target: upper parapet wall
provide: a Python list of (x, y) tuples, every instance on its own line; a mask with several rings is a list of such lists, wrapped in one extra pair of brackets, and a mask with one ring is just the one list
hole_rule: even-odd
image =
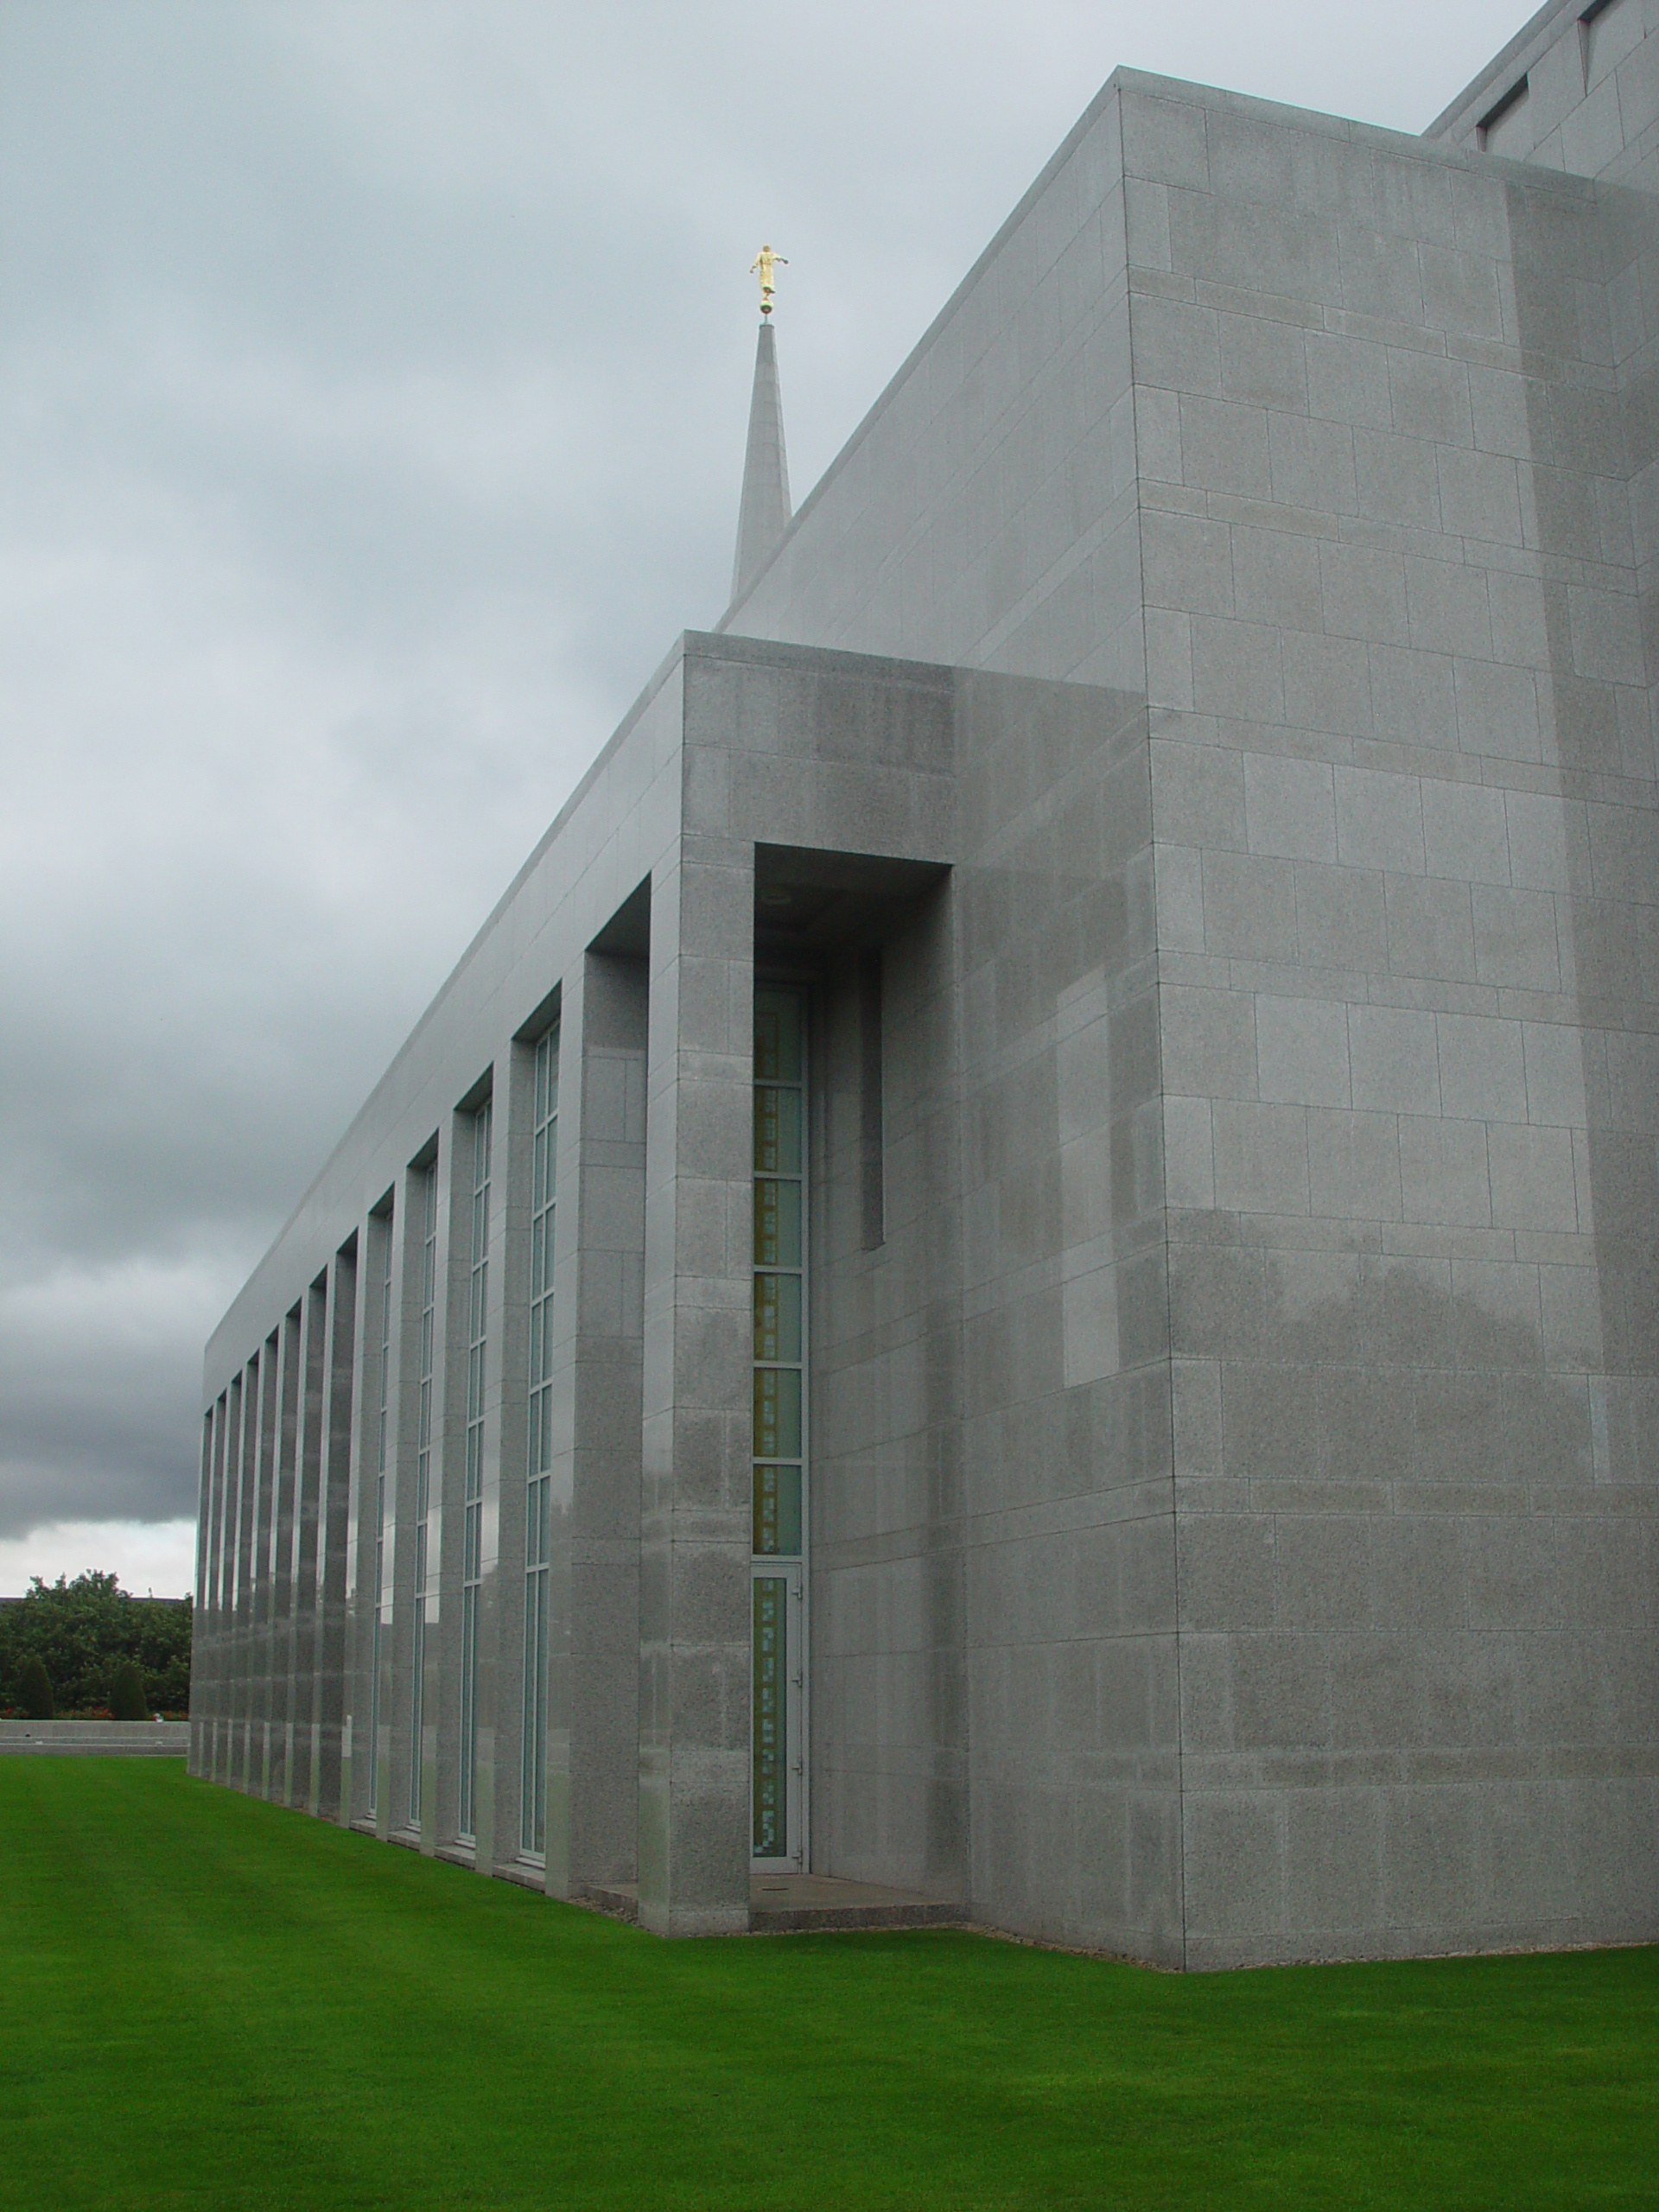
[(1430, 126), (1425, 137), (1433, 141), (1596, 178), (1653, 184), (1659, 129), (1659, 0), (1550, 0)]
[[(1376, 126), (1125, 69), (1115, 73), (804, 504), (776, 555), (720, 626), (746, 634), (1135, 690), (1146, 681), (1137, 486), (1147, 454), (1133, 388), (1145, 380), (1130, 338), (1135, 294), (1169, 290), (1172, 195), (1195, 220), (1199, 200), (1212, 216), (1218, 251), (1181, 265), (1192, 278), (1294, 299), (1294, 317), (1388, 311), (1362, 268), (1344, 260), (1338, 226), (1352, 232), (1352, 250), (1387, 264), (1421, 233), (1440, 247), (1462, 237), (1440, 206), (1502, 193), (1501, 175), (1476, 154)], [(1543, 199), (1585, 204), (1594, 196), (1587, 181), (1535, 168), (1530, 189)]]

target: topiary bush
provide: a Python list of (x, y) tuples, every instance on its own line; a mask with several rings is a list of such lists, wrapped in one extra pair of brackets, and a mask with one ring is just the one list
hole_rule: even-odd
[(54, 1716), (54, 1703), (52, 1686), (42, 1662), (37, 1654), (30, 1653), (24, 1657), (19, 1668), (17, 1681), (17, 1696), (26, 1718), (32, 1720), (51, 1720)]
[(149, 1719), (149, 1708), (143, 1675), (136, 1662), (129, 1658), (119, 1661), (111, 1671), (110, 1704), (111, 1719), (119, 1721), (144, 1720)]

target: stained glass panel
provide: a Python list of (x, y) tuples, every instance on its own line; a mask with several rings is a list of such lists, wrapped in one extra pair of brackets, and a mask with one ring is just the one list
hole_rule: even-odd
[(754, 1257), (757, 1267), (798, 1267), (801, 1262), (801, 1185), (797, 1182), (757, 1179), (754, 1187)]
[(802, 1355), (802, 1327), (801, 1283), (798, 1276), (759, 1274), (754, 1277), (754, 1358), (758, 1361), (799, 1362)]
[(801, 1377), (798, 1369), (757, 1368), (753, 1385), (754, 1456), (764, 1459), (798, 1459), (801, 1452), (802, 1421)]
[[(753, 1682), (753, 1854), (758, 1862), (800, 1859), (804, 1811), (801, 1769), (791, 1739), (804, 1728), (803, 1652), (789, 1650), (788, 1611), (799, 1599), (804, 1560), (806, 1396), (804, 997), (799, 990), (763, 986), (756, 990), (753, 1145), (754, 1224), (752, 1548), (754, 1560)], [(768, 1560), (787, 1571), (766, 1573)]]
[(802, 1080), (802, 1006), (800, 995), (794, 990), (757, 988), (754, 1002), (755, 1040), (754, 1071), (757, 1082), (774, 1081), (796, 1082)]
[(798, 1466), (756, 1465), (753, 1471), (753, 1552), (760, 1556), (799, 1557), (801, 1551), (802, 1504), (802, 1472)]
[(783, 1578), (758, 1578), (753, 1584), (753, 1852), (759, 1858), (784, 1857), (788, 1848), (786, 1807), (787, 1744), (787, 1583)]
[(754, 1169), (759, 1173), (798, 1174), (801, 1171), (801, 1098), (798, 1090), (760, 1085), (755, 1091), (754, 1132)]

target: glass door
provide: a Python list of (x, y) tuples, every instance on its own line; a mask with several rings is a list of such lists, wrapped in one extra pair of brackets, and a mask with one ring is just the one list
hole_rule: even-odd
[(757, 1868), (801, 1869), (805, 1866), (806, 1774), (807, 1358), (804, 994), (797, 988), (756, 986), (754, 1033), (754, 1300), (752, 1570), (752, 1861)]

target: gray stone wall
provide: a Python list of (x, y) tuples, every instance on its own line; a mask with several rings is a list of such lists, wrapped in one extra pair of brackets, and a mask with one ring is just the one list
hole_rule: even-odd
[(969, 1894), (969, 1726), (964, 1643), (961, 1166), (954, 898), (943, 883), (917, 894), (871, 927), (880, 956), (882, 1217), (874, 1246), (864, 1206), (865, 1051), (859, 950), (837, 956), (815, 996), (811, 1338), (811, 1865), (850, 1878), (886, 1882), (959, 1902)]
[(1145, 708), (1139, 696), (974, 677), (963, 686), (963, 828), (959, 881), (963, 1116), (964, 1484), (967, 1520), (973, 1911), (993, 1923), (1173, 1963), (1179, 1960), (1180, 1904), (1177, 1663), (1151, 805)]
[[(1659, 558), (1659, 315), (1646, 0), (1617, 0), (1583, 35), (1567, 10), (1539, 16), (1426, 141), (1120, 71), (879, 401), (716, 639), (684, 639), (505, 898), (208, 1347), (196, 1768), (360, 1821), (378, 1759), (382, 1832), (406, 1819), (411, 1603), (410, 1174), (436, 1140), (452, 1244), (462, 1198), (447, 1165), (486, 1086), (495, 1099), (477, 1864), (516, 1872), (520, 1803), (528, 1049), (553, 1007), (563, 1018), (547, 1888), (638, 1881), (645, 1924), (685, 1934), (747, 1926), (752, 985), (758, 964), (813, 987), (812, 1867), (926, 1890), (999, 1925), (1188, 1967), (1652, 1935), (1659, 1738), (1659, 796), (1649, 683)], [(457, 1257), (445, 1261), (448, 1399), (434, 1474), (425, 1849), (453, 1849), (460, 1470)], [(383, 1200), (394, 1196), (391, 1481), (378, 1743), (368, 1742)], [(868, 958), (881, 962), (880, 1222), (871, 1234)], [(1524, 69), (1528, 99), (1487, 134), (1518, 161), (1464, 147)]]
[(1649, 1406), (1652, 1357), (1637, 1281), (1652, 1280), (1653, 1002), (1633, 961), (1615, 977), (1599, 948), (1640, 942), (1659, 882), (1652, 739), (1596, 193), (1577, 179), (1497, 174), (1174, 88), (1124, 92), (1132, 237), (1150, 238), (1149, 267), (1130, 269), (1153, 731), (1181, 1592), (1186, 1954), (1189, 1963), (1607, 1935), (1650, 1908), (1653, 1819), (1652, 1459), (1614, 1444), (1624, 1402)]
[[(575, 1340), (570, 1347), (569, 1694), (569, 1826), (568, 1885), (630, 1880), (637, 1871), (641, 1446), (648, 1001), (645, 962), (640, 954), (588, 952), (563, 1002), (561, 1054), (571, 1086), (581, 1086), (574, 1142), (563, 1147), (561, 1188), (575, 1194), (571, 1219), (582, 1224), (582, 1240), (564, 1242), (555, 1317), (573, 1316)], [(510, 1698), (518, 1695), (522, 1673), (509, 1683)]]
[[(678, 1441), (652, 1440), (652, 1255), (653, 1161), (669, 1150), (648, 1124), (640, 1850), (642, 1918), (666, 1929), (747, 1926), (753, 1284), (753, 999), (757, 911), (757, 869), (801, 891), (800, 911), (832, 894), (842, 914), (830, 941), (774, 942), (770, 963), (807, 966), (893, 926), (909, 899), (949, 863), (957, 839), (953, 678), (940, 669), (785, 649), (727, 639), (687, 663), (684, 849), (698, 862), (696, 904), (652, 905), (652, 1077), (664, 1103), (698, 1115), (696, 1172), (672, 1203), (678, 1232), (707, 1273), (658, 1293), (663, 1334), (692, 1332)], [(960, 1669), (960, 1618), (951, 1601), (952, 1500), (918, 1493), (954, 1457), (955, 1285), (913, 1239), (933, 1237), (950, 1179), (904, 1186), (902, 1152), (893, 1195), (893, 1252), (867, 1271), (846, 1248), (833, 975), (822, 1004), (829, 1106), (820, 1134), (811, 1297), (828, 1334), (812, 1424), (814, 1868), (835, 1874), (881, 1859), (961, 1889), (960, 1751), (945, 1675)], [(697, 1086), (689, 1093), (658, 1035), (671, 994), (658, 981), (658, 925), (696, 988)], [(870, 1538), (886, 1563), (878, 1619), (865, 1623), (857, 1563)], [(921, 994), (944, 992), (922, 1033), (949, 1047), (954, 980), (948, 963)], [(675, 1869), (676, 1771), (685, 1772), (687, 1874)], [(652, 1638), (652, 1604), (669, 1620), (683, 1603), (698, 1631)], [(860, 1307), (865, 1288), (892, 1300), (873, 1342)], [(883, 1680), (873, 1707), (868, 1694), (873, 1666)]]
[[(1177, 1482), (1181, 1501), (1186, 1955), (1189, 1962), (1583, 1935), (1651, 1912), (1654, 1759), (1652, 1274), (1654, 774), (1643, 618), (1649, 583), (1647, 289), (1653, 208), (1647, 198), (1122, 72), (897, 379), (730, 624), (785, 636), (880, 641), (897, 607), (854, 581), (893, 573), (900, 544), (944, 541), (945, 588), (900, 595), (914, 645), (959, 659), (1009, 664), (1006, 609), (1063, 576), (1094, 578), (1093, 633), (1121, 630), (1100, 569), (1083, 562), (1116, 493), (1077, 499), (1093, 401), (1072, 402), (1058, 315), (1033, 353), (1027, 435), (1077, 464), (1022, 472), (1021, 568), (971, 501), (1008, 423), (973, 415), (985, 302), (1019, 297), (1022, 250), (1061, 288), (1054, 240), (1091, 232), (1077, 149), (1121, 148), (1122, 172), (1091, 177), (1126, 251), (1138, 538), (1152, 737)], [(995, 1843), (976, 1796), (976, 1892), (1021, 1925), (1071, 1924), (1011, 1827)], [(1638, 146), (1644, 55), (1606, 14), (1597, 35)], [(1073, 626), (1022, 629), (1022, 666), (1066, 677), (1086, 667)], [(1033, 1743), (1052, 1744), (1046, 1691), (1027, 1682), (1017, 1704)], [(957, 575), (1007, 587), (972, 631)]]

